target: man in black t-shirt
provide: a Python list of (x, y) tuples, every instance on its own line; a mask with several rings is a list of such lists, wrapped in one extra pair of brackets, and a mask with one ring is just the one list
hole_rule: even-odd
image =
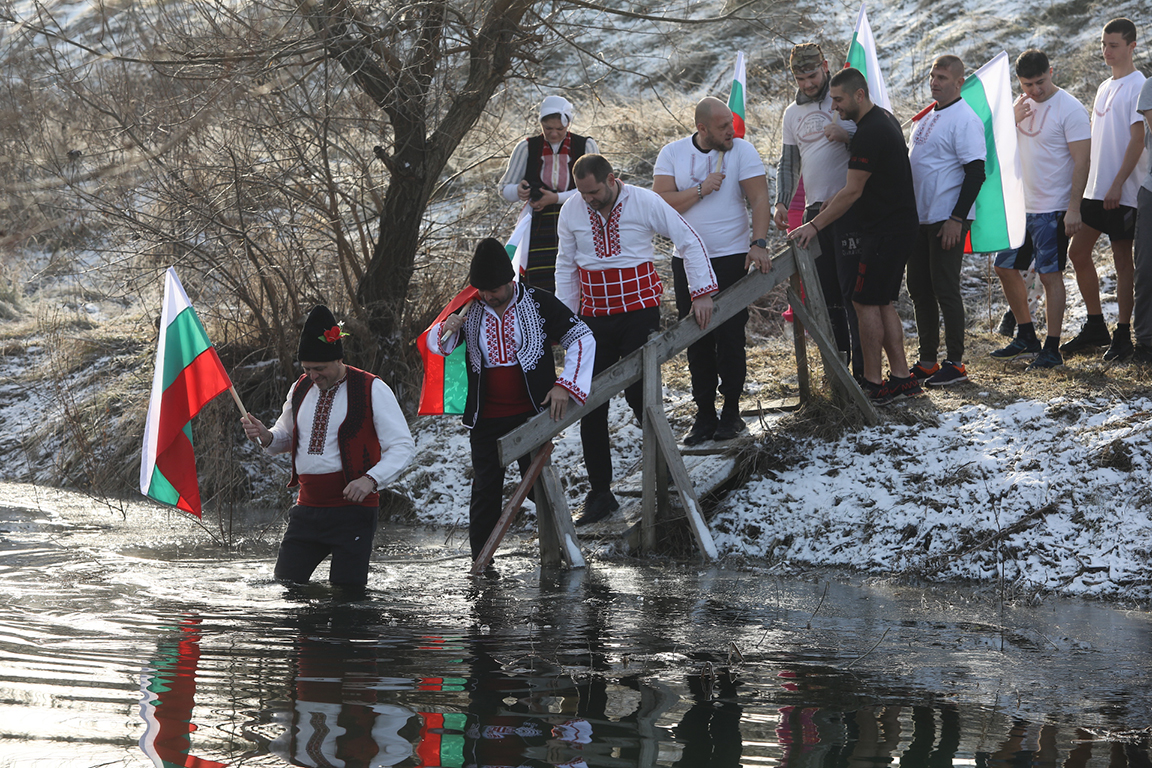
[[(825, 227), (830, 225), (852, 208), (859, 221), (859, 235), (851, 245), (859, 260), (853, 304), (858, 316), (863, 355), (865, 392), (877, 403), (881, 405), (899, 397), (913, 397), (923, 394), (919, 384), (910, 375), (903, 343), (903, 328), (893, 303), (898, 299), (905, 264), (916, 235), (918, 220), (912, 176), (905, 140), (898, 122), (889, 112), (871, 102), (865, 77), (853, 67), (837, 71), (829, 85), (833, 106), (842, 118), (855, 122), (857, 130), (850, 143), (847, 183), (814, 219), (788, 233), (804, 247)], [(887, 354), (890, 372), (887, 382), (882, 377), (882, 352)]]

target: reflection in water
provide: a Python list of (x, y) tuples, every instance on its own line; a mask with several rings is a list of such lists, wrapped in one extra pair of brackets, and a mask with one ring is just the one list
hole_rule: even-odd
[(1148, 730), (1152, 701), (1152, 625), (1147, 615), (1070, 602), (997, 612), (905, 588), (784, 579), (682, 564), (602, 566), (583, 573), (540, 574), (524, 557), (503, 568), (499, 582), (475, 584), (458, 573), (458, 562), (436, 561), (444, 543), (410, 544), (419, 534), (406, 530), (395, 538), (417, 554), (378, 569), (367, 600), (343, 603), (326, 588), (288, 592), (272, 580), (268, 552), (229, 553), (178, 544), (143, 546), (156, 527), (117, 528), (95, 512), (85, 525), (54, 520), (49, 513), (0, 508), (0, 768), (278, 766), (566, 766), (573, 768), (756, 766), (855, 768), (950, 766), (1073, 768), (1149, 768)]

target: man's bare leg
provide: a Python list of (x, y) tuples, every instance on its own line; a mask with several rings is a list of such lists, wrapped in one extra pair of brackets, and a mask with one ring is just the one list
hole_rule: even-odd
[(996, 266), (995, 270), (1000, 280), (1005, 297), (1018, 325), (1033, 322), (1028, 307), (1027, 288), (1020, 271), (1014, 268), (1004, 268)]
[(891, 304), (879, 307), (884, 331), (883, 347), (887, 356), (891, 373), (900, 378), (904, 378), (910, 375), (904, 344), (903, 327), (895, 307)]
[(1092, 251), (1101, 233), (1100, 231), (1084, 225), (1081, 230), (1072, 237), (1068, 249), (1068, 259), (1073, 265), (1078, 286), (1085, 305), (1087, 315), (1102, 315), (1099, 287), (1099, 279), (1092, 257)]
[(883, 383), (882, 370), (882, 352), (884, 348), (885, 334), (885, 327), (880, 306), (860, 304), (854, 301), (853, 305), (856, 310), (862, 350), (864, 376), (866, 380), (878, 385)]

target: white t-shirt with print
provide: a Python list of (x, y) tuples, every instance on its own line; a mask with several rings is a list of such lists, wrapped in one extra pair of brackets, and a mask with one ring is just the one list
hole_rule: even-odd
[[(847, 143), (828, 140), (824, 133), (825, 127), (837, 121), (834, 115), (830, 94), (819, 103), (811, 102), (802, 105), (793, 102), (786, 109), (783, 117), (782, 144), (798, 147), (801, 159), (800, 176), (803, 180), (806, 204), (826, 202), (845, 186), (849, 155)], [(855, 125), (851, 121), (840, 120), (837, 124), (851, 134), (855, 133)]]
[(1075, 97), (1062, 89), (1058, 89), (1051, 97), (1040, 103), (1030, 100), (1031, 115), (1017, 124), (1018, 145), (1022, 166), (1026, 212), (1036, 214), (1066, 211), (1071, 193), (1074, 162), (1068, 145), (1073, 142), (1091, 139), (1092, 133), (1087, 110)]
[[(1092, 125), (1091, 164), (1085, 198), (1103, 201), (1120, 168), (1130, 139), (1131, 124), (1144, 122), (1137, 108), (1141, 88), (1146, 78), (1138, 70), (1122, 78), (1105, 80), (1099, 87), (1093, 106)], [(1122, 187), (1120, 204), (1135, 208), (1138, 189), (1148, 167), (1146, 150)]]
[[(909, 154), (920, 223), (925, 224), (947, 220), (952, 216), (964, 177), (963, 166), (970, 162), (986, 159), (986, 146), (983, 123), (968, 104), (962, 98), (941, 109), (934, 109), (915, 124), (909, 143)], [(969, 211), (966, 218), (972, 219), (973, 213)]]

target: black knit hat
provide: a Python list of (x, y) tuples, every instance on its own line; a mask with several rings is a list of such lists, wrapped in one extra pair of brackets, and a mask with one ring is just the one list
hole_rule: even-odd
[(515, 274), (507, 251), (499, 241), (493, 238), (485, 238), (478, 243), (471, 263), (469, 281), (471, 286), (479, 290), (490, 291), (513, 281)]
[(305, 322), (301, 336), (298, 352), (298, 360), (309, 362), (327, 362), (342, 359), (344, 355), (341, 337), (346, 335), (327, 306), (317, 305), (310, 312)]

